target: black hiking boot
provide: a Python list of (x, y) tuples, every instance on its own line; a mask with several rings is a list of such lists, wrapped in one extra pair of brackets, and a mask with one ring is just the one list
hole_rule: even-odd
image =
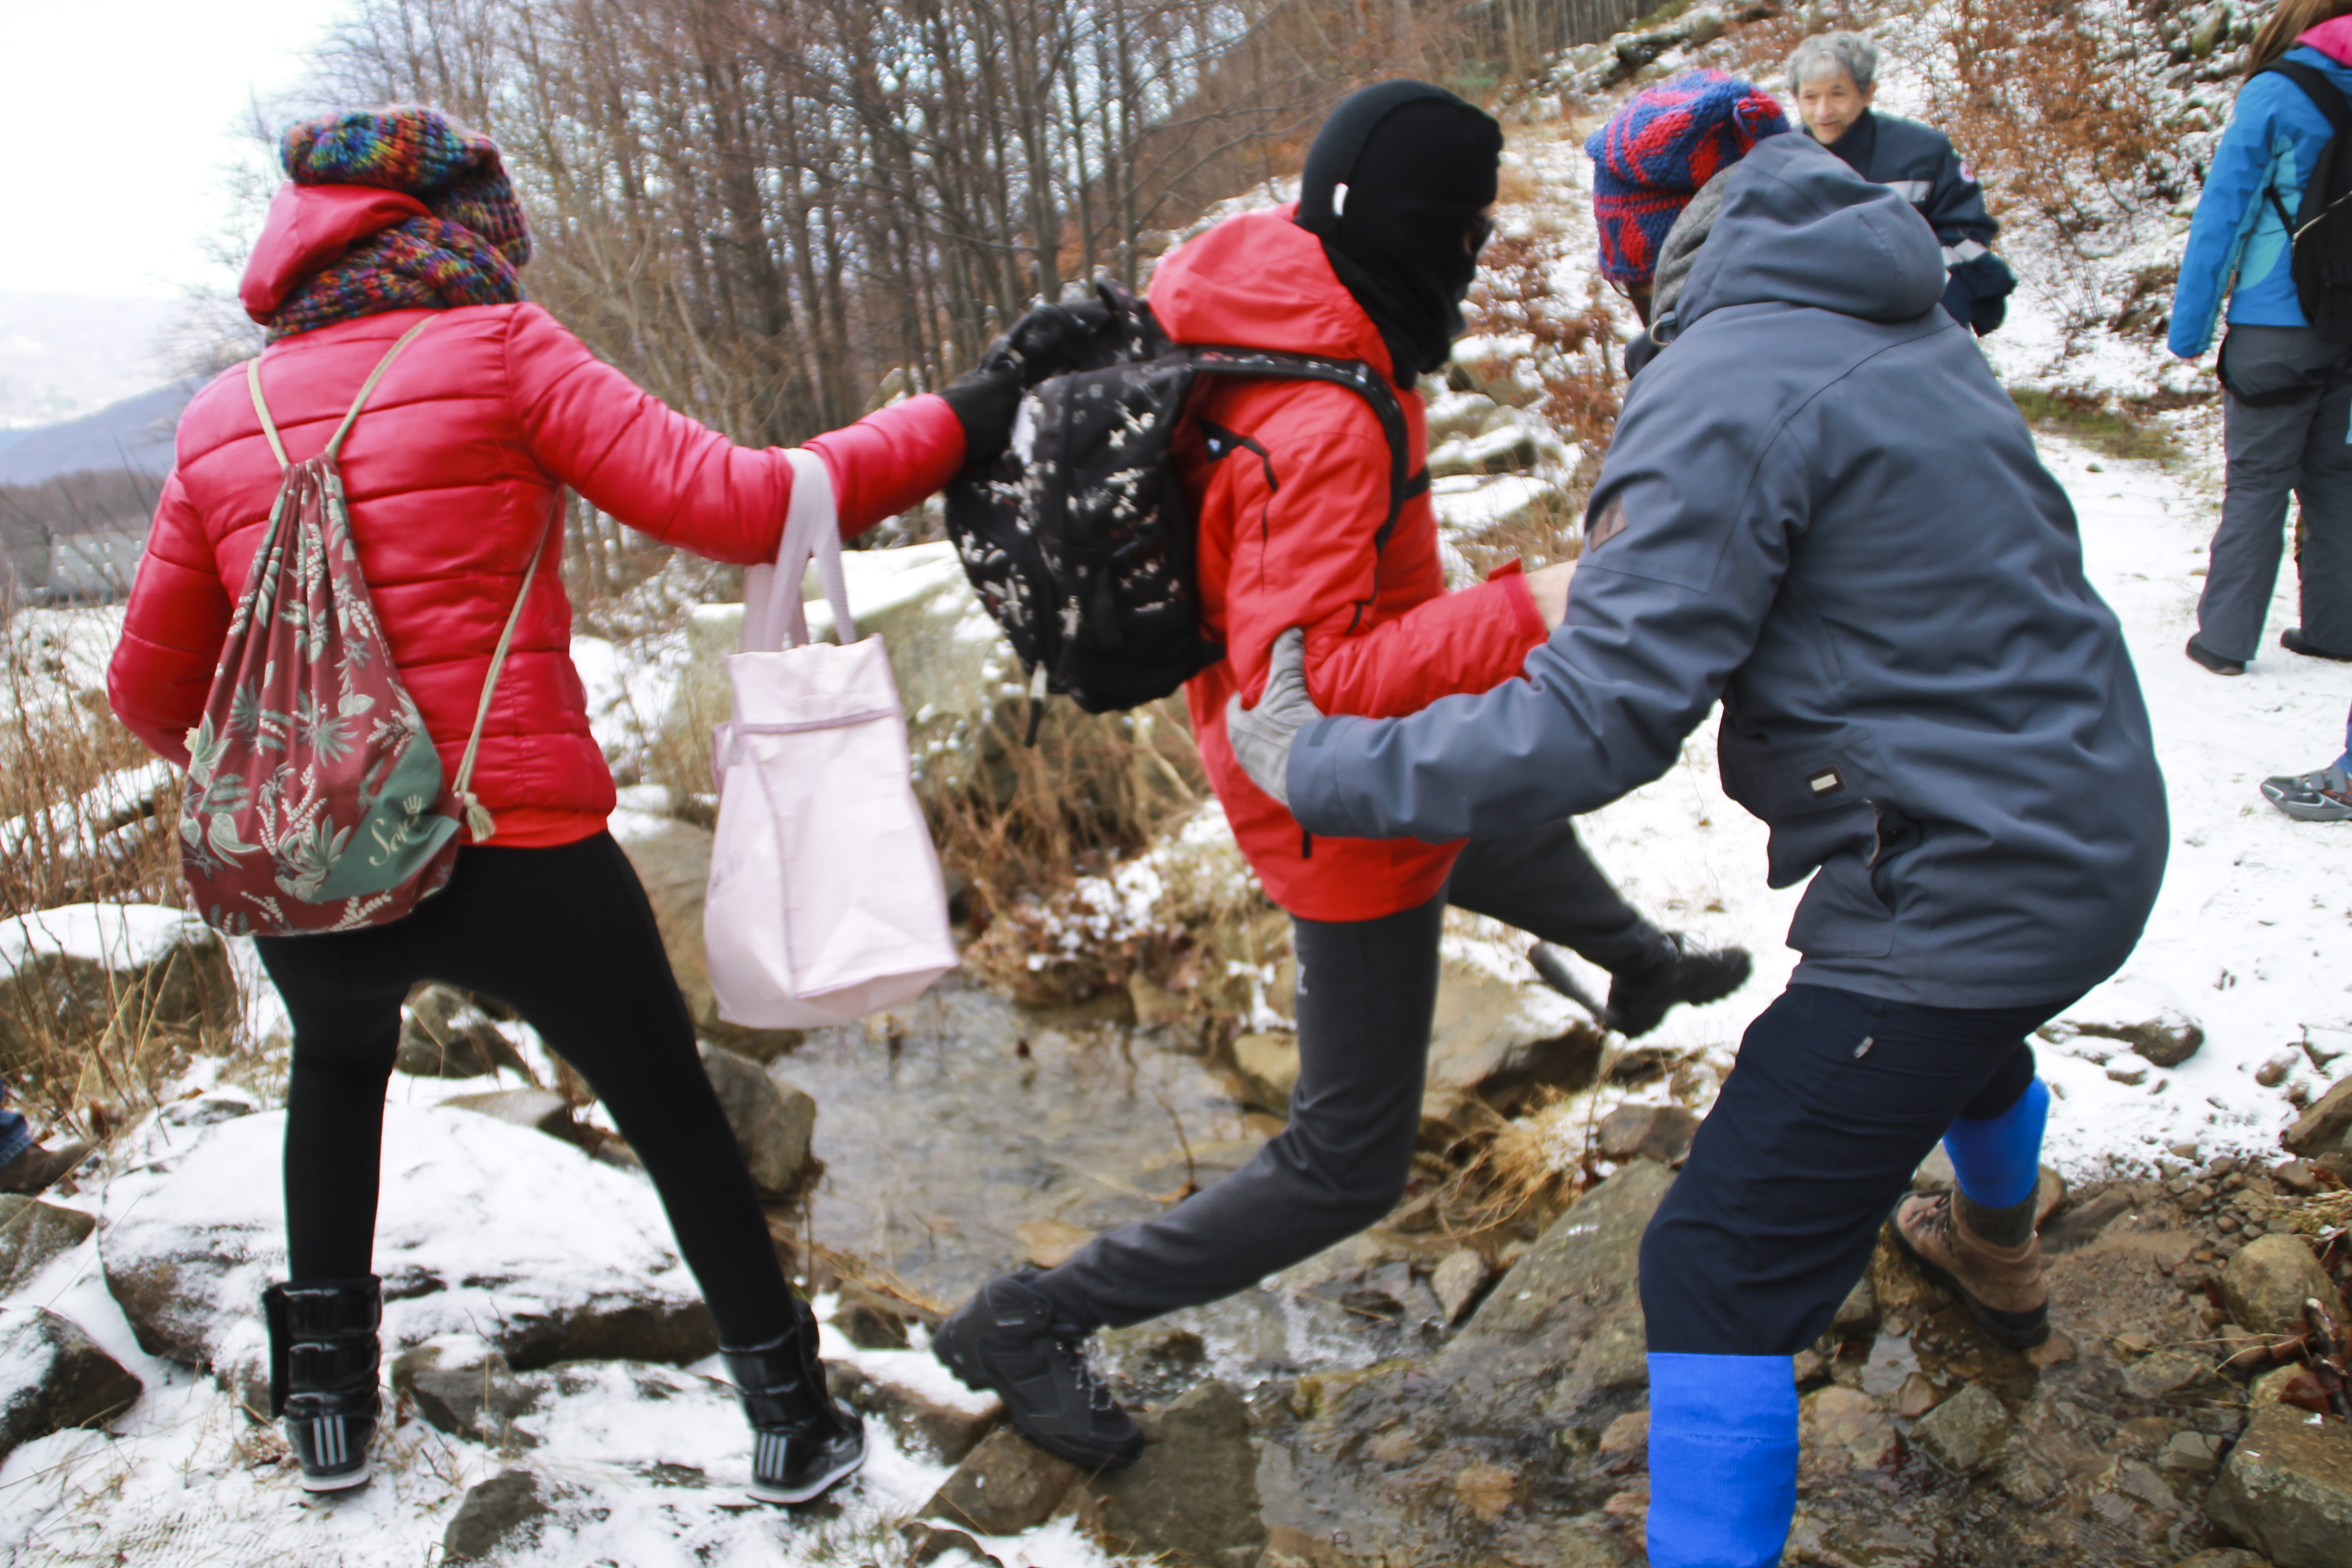
[(743, 1350), (721, 1346), (721, 1353), (755, 1436), (751, 1496), (758, 1501), (789, 1505), (810, 1501), (861, 1468), (865, 1458), (863, 1419), (832, 1400), (816, 1351), (819, 1331), (808, 1303), (795, 1298), (793, 1328), (774, 1341)]
[(271, 1345), (270, 1415), (285, 1418), (287, 1435), (300, 1464), (302, 1489), (316, 1493), (341, 1491), (363, 1485), (373, 1478), (369, 1452), (380, 1409), (379, 1329), (382, 1301), (381, 1280), (369, 1276), (352, 1279), (293, 1282), (270, 1286), (262, 1298)]
[(1050, 1454), (1090, 1470), (1124, 1470), (1141, 1455), (1143, 1434), (1095, 1374), (1084, 1352), (1085, 1331), (1068, 1323), (1056, 1323), (1054, 1306), (1027, 1284), (1034, 1276), (1004, 1276), (992, 1280), (939, 1327), (932, 1339), (934, 1354), (969, 1387), (1002, 1396), (1013, 1425), (1028, 1439)]
[(2301, 656), (2338, 662), (2352, 662), (2352, 651), (2341, 651), (2325, 648), (2309, 639), (2299, 626), (2285, 629), (2279, 638), (2282, 647)]
[(1748, 981), (1753, 965), (1746, 949), (1734, 947), (1714, 950), (1693, 947), (1682, 932), (1665, 933), (1658, 955), (1645, 965), (1616, 973), (1612, 977), (1604, 1022), (1629, 1040), (1655, 1029), (1674, 1005), (1708, 1004), (1731, 994)]
[(2242, 676), (2246, 670), (2244, 661), (2228, 658), (2210, 649), (2193, 635), (2186, 645), (2185, 653), (2189, 659), (2212, 673), (2226, 677)]

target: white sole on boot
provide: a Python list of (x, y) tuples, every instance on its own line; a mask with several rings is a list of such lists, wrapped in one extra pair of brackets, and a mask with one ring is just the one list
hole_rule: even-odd
[(308, 1475), (301, 1477), (300, 1487), (305, 1492), (315, 1494), (329, 1494), (355, 1489), (368, 1483), (373, 1478), (372, 1461), (363, 1460), (359, 1469), (348, 1475), (316, 1479)]
[(755, 1480), (747, 1488), (747, 1494), (755, 1501), (773, 1505), (793, 1506), (813, 1500), (862, 1468), (866, 1456), (862, 1443), (857, 1453), (803, 1489), (795, 1489), (766, 1486)]

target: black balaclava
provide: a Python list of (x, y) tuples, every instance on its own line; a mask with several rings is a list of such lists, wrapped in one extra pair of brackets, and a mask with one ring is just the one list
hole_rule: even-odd
[[(1477, 263), (1464, 237), (1483, 226), (1483, 210), (1496, 199), (1502, 132), (1497, 121), (1449, 91), (1423, 82), (1401, 79), (1361, 89), (1343, 101), (1321, 128), (1307, 157), (1296, 221), (1318, 237), (1338, 278), (1382, 332), (1400, 385), (1444, 364), (1464, 325), (1460, 311)], [(1335, 214), (1334, 188), (1343, 184), (1348, 193)]]

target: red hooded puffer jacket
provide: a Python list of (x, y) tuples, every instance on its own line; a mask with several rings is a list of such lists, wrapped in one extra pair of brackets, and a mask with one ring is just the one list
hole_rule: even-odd
[[(320, 451), (376, 361), (423, 314), (439, 317), (391, 366), (340, 455), (361, 566), (399, 668), (452, 776), (471, 731), (488, 664), (534, 549), (570, 486), (604, 511), (663, 541), (727, 563), (755, 563), (775, 554), (793, 483), (783, 452), (739, 447), (639, 390), (536, 305), (391, 311), (333, 324), (274, 343), (260, 359), (263, 393), (295, 458)], [(152, 750), (184, 766), (186, 731), (198, 720), (218, 662), (235, 595), (242, 593), (280, 477), (237, 367), (199, 391), (178, 425), (176, 469), (167, 480), (109, 674), (112, 709)], [(615, 802), (612, 778), (587, 721), (584, 689), (569, 656), (571, 612), (562, 578), (561, 522), (526, 605), (488, 719), (473, 788), (496, 818), (499, 846), (551, 847), (596, 833)], [(962, 460), (961, 427), (944, 400), (926, 395), (807, 443), (829, 466), (845, 537), (904, 509), (947, 482)], [(257, 259), (285, 284), (333, 258), (355, 236), (342, 206), (370, 204), (390, 223), (403, 216), (378, 190), (314, 185), (277, 205)]]
[[(1288, 626), (1306, 628), (1308, 690), (1324, 712), (1380, 718), (1411, 713), (1448, 694), (1482, 691), (1515, 676), (1548, 634), (1516, 562), (1476, 588), (1448, 595), (1443, 581), (1434, 514), (1425, 493), (1408, 501), (1384, 549), (1373, 545), (1389, 501), (1391, 455), (1378, 417), (1357, 394), (1321, 383), (1217, 382), (1200, 394), (1194, 429), (1179, 453), (1200, 518), (1199, 573), (1205, 623), (1228, 657), (1188, 683), (1187, 698), (1205, 764), (1242, 847), (1276, 902), (1297, 916), (1333, 922), (1373, 919), (1422, 904), (1442, 888), (1459, 847), (1411, 840), (1307, 839), (1291, 814), (1246, 778), (1225, 739), (1224, 705), (1238, 689), (1253, 702), (1263, 687), (1272, 643)], [(1257, 347), (1366, 361), (1386, 374), (1392, 363), (1381, 333), (1332, 272), (1317, 237), (1296, 226), (1291, 205), (1242, 215), (1187, 243), (1160, 264), (1149, 293), (1153, 313), (1177, 342)], [(1426, 415), (1416, 390), (1400, 389), (1415, 473), (1425, 466)], [(1213, 460), (1196, 431), (1204, 420), (1247, 438)]]

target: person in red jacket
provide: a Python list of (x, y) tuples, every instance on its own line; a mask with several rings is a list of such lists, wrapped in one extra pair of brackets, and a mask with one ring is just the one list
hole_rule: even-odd
[(1047, 1450), (1086, 1467), (1123, 1467), (1140, 1454), (1141, 1433), (1091, 1374), (1082, 1345), (1089, 1332), (1227, 1296), (1380, 1220), (1400, 1198), (1410, 1172), (1436, 993), (1441, 917), (1450, 901), (1575, 949), (1615, 975), (1609, 1014), (1625, 1033), (1654, 1027), (1672, 1004), (1717, 999), (1746, 980), (1748, 955), (1692, 949), (1630, 908), (1584, 853), (1570, 823), (1471, 843), (1315, 838), (1241, 770), (1225, 734), (1227, 700), (1262, 688), (1276, 639), (1303, 627), (1308, 686), (1328, 712), (1399, 717), (1448, 694), (1482, 692), (1514, 677), (1562, 616), (1570, 565), (1523, 574), (1516, 562), (1470, 591), (1446, 593), (1424, 469), (1425, 413), (1414, 384), (1449, 359), (1496, 196), (1502, 132), (1491, 118), (1443, 89), (1400, 79), (1363, 89), (1338, 108), (1309, 151), (1297, 203), (1233, 217), (1164, 258), (1149, 290), (1152, 312), (1176, 342), (1273, 349), (1369, 363), (1396, 383), (1421, 483), (1384, 546), (1375, 538), (1390, 503), (1391, 454), (1377, 416), (1356, 393), (1323, 383), (1231, 380), (1202, 393), (1179, 458), (1199, 519), (1199, 580), (1205, 626), (1227, 655), (1187, 684), (1202, 757), (1240, 845), (1271, 897), (1294, 917), (1300, 1074), (1286, 1128), (1244, 1167), (1161, 1217), (1101, 1236), (1053, 1271), (993, 1279), (941, 1327), (934, 1349), (964, 1382), (1001, 1394), (1017, 1427)]
[[(785, 1281), (751, 1178), (708, 1079), (646, 894), (604, 824), (615, 796), (569, 651), (571, 613), (559, 571), (536, 572), (486, 721), (473, 792), (494, 819), (493, 841), (462, 848), (448, 885), (403, 920), (366, 930), (257, 941), (295, 1029), (284, 1160), (289, 1280), (267, 1295), (276, 1384), (308, 1489), (361, 1485), (378, 1405), (381, 1286), (371, 1268), (384, 1096), (411, 985), (436, 980), (503, 998), (589, 1081), (652, 1178), (717, 1323), (726, 1360), (755, 1432), (751, 1493), (765, 1501), (804, 1501), (863, 1462), (861, 1426), (826, 1394), (813, 1316)], [(638, 389), (520, 292), (530, 237), (493, 143), (424, 110), (341, 112), (289, 127), (281, 144), (287, 174), (242, 282), (243, 304), (269, 334), (258, 377), (294, 458), (317, 453), (387, 347), (429, 313), (435, 319), (383, 375), (341, 455), (357, 557), (394, 658), (450, 771), (473, 727), (493, 653), (535, 553), (560, 563), (564, 489), (665, 542), (739, 564), (775, 556), (793, 481), (786, 452), (738, 447)], [(280, 478), (239, 366), (201, 390), (188, 407), (109, 676), (112, 708), (153, 751), (183, 765)], [(1020, 344), (1054, 323), (1032, 318), (972, 376), (808, 442), (830, 471), (845, 536), (906, 508), (1003, 445), (1020, 392)]]

